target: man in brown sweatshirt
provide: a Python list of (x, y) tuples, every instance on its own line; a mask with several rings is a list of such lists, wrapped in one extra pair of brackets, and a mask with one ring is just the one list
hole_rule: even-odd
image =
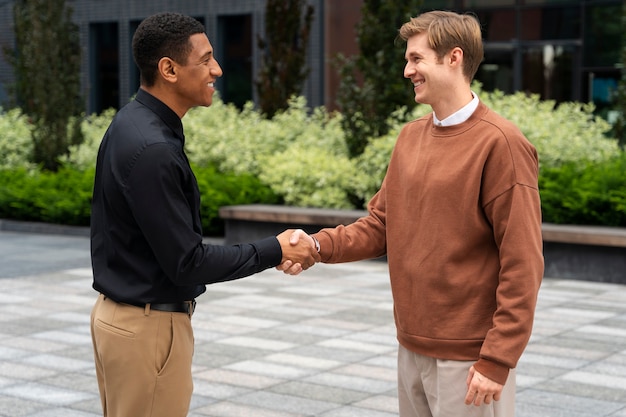
[[(401, 27), (399, 34), (407, 42), (405, 76), (412, 82), (416, 102), (431, 105), (433, 112), (406, 125), (399, 135), (381, 188), (368, 204), (368, 214), (351, 225), (322, 230), (315, 235), (322, 261), (326, 263), (348, 262), (387, 255), (399, 345), (398, 362), (399, 416), (440, 417), (480, 416), (513, 417), (515, 409), (515, 367), (530, 337), (538, 292), (543, 275), (543, 263), (537, 153), (518, 128), (485, 106), (471, 90), (470, 84), (484, 55), (480, 27), (474, 16), (434, 10), (414, 18)], [(290, 273), (290, 262), (278, 267)]]

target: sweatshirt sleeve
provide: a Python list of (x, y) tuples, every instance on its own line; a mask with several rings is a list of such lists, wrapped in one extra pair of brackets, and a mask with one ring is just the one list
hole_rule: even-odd
[[(488, 332), (480, 352), (480, 358), (475, 366), (477, 370), (493, 380), (503, 384), (506, 380), (509, 369), (515, 368), (530, 338), (538, 293), (544, 273), (543, 245), (541, 227), (541, 210), (539, 192), (537, 184), (538, 170), (537, 155), (533, 147), (523, 138), (508, 142), (511, 159), (506, 158), (507, 163), (512, 165), (512, 187), (484, 202), (484, 211), (493, 228), (494, 238), (499, 251), (500, 264), (499, 279), (496, 295), (497, 308), (493, 316), (493, 326)], [(495, 175), (498, 171), (502, 173), (502, 168), (493, 163), (487, 170), (485, 178), (495, 178), (491, 181), (499, 182), (504, 180), (502, 175)], [(495, 191), (501, 183), (491, 184), (487, 179), (485, 186)]]
[(386, 223), (385, 200), (385, 187), (384, 183), (368, 204), (368, 215), (361, 218), (348, 226), (340, 225), (334, 228), (326, 228), (313, 235), (320, 243), (320, 251), (321, 261), (325, 263), (341, 263), (381, 257), (386, 254)]

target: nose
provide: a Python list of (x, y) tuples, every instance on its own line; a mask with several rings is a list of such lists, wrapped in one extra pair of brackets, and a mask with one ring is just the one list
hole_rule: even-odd
[(411, 78), (412, 75), (415, 74), (415, 69), (411, 66), (409, 62), (408, 61), (404, 68), (404, 77), (407, 78)]
[(210, 69), (211, 76), (212, 75), (216, 77), (220, 77), (224, 74), (223, 73), (222, 69), (217, 60), (213, 60), (213, 64)]

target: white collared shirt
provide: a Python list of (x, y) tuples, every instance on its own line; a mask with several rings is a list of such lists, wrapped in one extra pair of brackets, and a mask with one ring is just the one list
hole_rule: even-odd
[(465, 122), (471, 116), (478, 106), (479, 102), (478, 96), (473, 92), (472, 93), (473, 98), (468, 104), (457, 111), (443, 120), (439, 120), (433, 112), (433, 121), (436, 126), (443, 126), (443, 127), (456, 125)]

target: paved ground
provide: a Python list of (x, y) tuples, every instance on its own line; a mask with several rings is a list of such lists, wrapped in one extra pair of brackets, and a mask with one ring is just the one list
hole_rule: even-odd
[[(373, 261), (339, 265), (320, 265), (294, 279), (272, 269), (244, 280), (214, 285), (199, 299), (194, 321), (196, 343), (194, 362), (195, 391), (190, 416), (255, 417), (321, 416), (326, 417), (396, 417), (396, 346), (386, 263)], [(0, 232), (0, 416), (21, 417), (90, 417), (101, 415), (93, 367), (89, 330), (89, 313), (95, 298), (91, 283), (87, 237), (77, 236)], [(534, 335), (518, 367), (517, 417), (626, 417), (626, 286), (546, 278), (541, 290)]]

